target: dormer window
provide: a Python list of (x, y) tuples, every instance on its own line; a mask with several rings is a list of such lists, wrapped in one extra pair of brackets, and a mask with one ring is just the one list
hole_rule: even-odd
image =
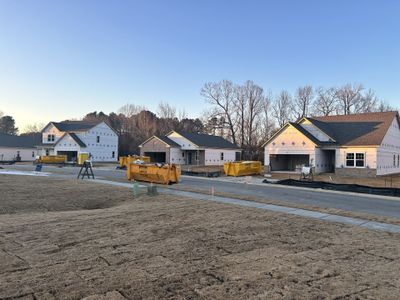
[(47, 141), (50, 142), (54, 142), (55, 140), (55, 135), (53, 134), (48, 134), (47, 137)]

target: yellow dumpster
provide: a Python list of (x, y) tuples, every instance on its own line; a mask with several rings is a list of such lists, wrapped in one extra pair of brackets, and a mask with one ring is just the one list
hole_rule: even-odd
[(79, 152), (78, 159), (78, 165), (83, 165), (84, 162), (89, 159), (89, 153), (81, 152), (80, 154)]
[(119, 158), (119, 167), (121, 168), (127, 165), (127, 158), (126, 156), (122, 156), (120, 157)]
[(39, 163), (48, 164), (57, 164), (66, 163), (67, 159), (67, 156), (65, 155), (50, 155), (46, 156), (40, 156), (38, 160)]
[(150, 163), (150, 157), (146, 156), (141, 156), (133, 155), (131, 156), (121, 156), (119, 159), (119, 167), (122, 168), (126, 167), (129, 165), (127, 164), (133, 163), (138, 160), (140, 160), (144, 162), (145, 163)]
[(261, 174), (262, 170), (262, 166), (260, 161), (242, 161), (238, 162), (230, 162), (224, 163), (224, 172), (226, 176), (242, 176), (253, 175), (257, 175)]
[(178, 183), (181, 173), (180, 167), (174, 164), (163, 165), (161, 166), (154, 164), (138, 164), (130, 163), (127, 167), (127, 176), (128, 180), (133, 180), (149, 182), (163, 184), (167, 184)]

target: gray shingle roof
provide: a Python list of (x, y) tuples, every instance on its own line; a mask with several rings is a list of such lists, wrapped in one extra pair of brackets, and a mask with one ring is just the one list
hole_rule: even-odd
[(326, 142), (320, 141), (309, 132), (300, 125), (296, 123), (289, 123), (304, 135), (308, 138), (314, 143), (317, 145), (321, 146), (324, 145), (333, 145), (337, 144), (334, 142)]
[(179, 147), (181, 146), (166, 136), (156, 136), (156, 137), (164, 142), (170, 146), (175, 147)]
[(239, 147), (223, 138), (218, 136), (210, 135), (205, 134), (191, 133), (176, 131), (178, 133), (195, 144), (196, 145), (200, 147), (212, 148), (233, 149), (239, 149)]
[(26, 148), (35, 148), (36, 145), (41, 142), (41, 137), (42, 136), (38, 135), (21, 136), (4, 134), (0, 133), (0, 147), (5, 147)]
[(61, 122), (51, 122), (58, 130), (63, 132), (74, 131), (84, 131), (92, 128), (97, 125), (101, 123), (103, 121), (65, 121)]

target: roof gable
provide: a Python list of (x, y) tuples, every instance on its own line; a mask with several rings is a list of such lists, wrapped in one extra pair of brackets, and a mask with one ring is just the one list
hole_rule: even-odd
[(153, 135), (145, 141), (138, 146), (140, 147), (149, 142), (153, 139), (157, 139), (169, 146), (171, 147), (178, 148), (181, 146), (175, 142), (167, 137), (168, 136), (159, 136)]
[(335, 141), (335, 139), (328, 134), (328, 133), (324, 131), (319, 127), (314, 124), (309, 118), (304, 117), (297, 122), (297, 123), (314, 136), (320, 141), (326, 141), (324, 142), (331, 141)]
[(81, 147), (86, 147), (86, 145), (75, 133), (71, 133), (67, 132), (67, 133), (60, 137), (56, 143), (54, 143), (54, 147), (55, 146), (62, 141), (65, 137), (69, 136)]
[(267, 145), (275, 139), (289, 127), (292, 127), (302, 134), (305, 137), (315, 145), (319, 145), (319, 141), (312, 135), (301, 126), (300, 125), (296, 123), (288, 122), (280, 129), (270, 138), (263, 144), (263, 147), (267, 146)]

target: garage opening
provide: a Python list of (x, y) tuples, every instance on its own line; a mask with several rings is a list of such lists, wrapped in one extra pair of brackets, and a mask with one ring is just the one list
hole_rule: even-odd
[(304, 166), (308, 166), (309, 164), (309, 155), (302, 155), (276, 154), (274, 155), (270, 155), (270, 165), (271, 171), (295, 171), (300, 169)]
[(157, 163), (166, 163), (166, 152), (145, 152), (144, 155), (150, 157), (150, 162)]
[(67, 161), (69, 162), (73, 162), (77, 161), (78, 153), (77, 151), (57, 151), (57, 155), (66, 155), (67, 157)]

